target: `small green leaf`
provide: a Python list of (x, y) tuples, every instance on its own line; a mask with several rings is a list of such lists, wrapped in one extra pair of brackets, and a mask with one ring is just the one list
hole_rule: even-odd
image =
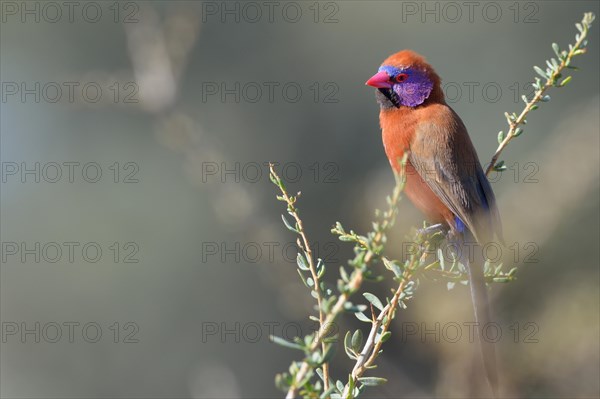
[(352, 335), (350, 331), (347, 331), (344, 337), (344, 346), (348, 348), (350, 348), (352, 347), (351, 343)]
[(385, 331), (380, 337), (380, 342), (384, 343), (391, 337), (392, 333), (389, 331)]
[(516, 129), (513, 134), (514, 137), (518, 137), (519, 136), (523, 133), (523, 129), (519, 128), (516, 128)]
[(562, 87), (566, 85), (571, 81), (572, 77), (573, 76), (567, 76), (566, 78), (562, 80), (559, 84), (559, 87)]
[(344, 305), (344, 310), (350, 312), (354, 313), (358, 312), (362, 312), (366, 310), (368, 306), (361, 304), (355, 306), (350, 302), (346, 302)]
[(304, 256), (300, 253), (298, 253), (297, 256), (297, 264), (300, 270), (309, 270), (309, 268), (306, 260)]
[(373, 321), (367, 317), (363, 312), (356, 312), (355, 315), (360, 321), (371, 323)]
[(302, 281), (307, 288), (310, 288), (310, 286), (309, 286), (307, 281), (305, 277), (299, 269), (296, 269), (296, 270), (301, 278)]
[(347, 282), (349, 281), (349, 277), (344, 267), (342, 266), (340, 266), (340, 276), (342, 280), (342, 281)]
[(560, 57), (560, 49), (557, 43), (552, 43), (552, 47), (556, 55)]
[(390, 270), (394, 273), (395, 277), (399, 277), (402, 276), (402, 271), (400, 267), (400, 266), (384, 257), (383, 259), (382, 257), (385, 267), (389, 270)]
[(340, 293), (346, 293), (349, 289), (349, 288), (345, 282), (343, 280), (339, 279), (337, 281), (337, 288)]
[(337, 388), (337, 387), (333, 385), (331, 386), (330, 386), (328, 390), (324, 391), (319, 397), (319, 399), (326, 399), (330, 397), (333, 399), (333, 395)]
[(287, 220), (284, 215), (281, 215), (283, 222), (286, 227), (287, 228), (291, 231), (296, 233), (299, 234), (299, 231), (290, 225), (290, 224)]
[(370, 293), (366, 292), (362, 294), (370, 303), (381, 311), (382, 311), (384, 307), (380, 300), (374, 295)]
[(359, 353), (363, 343), (363, 335), (362, 331), (359, 329), (357, 330), (356, 330), (352, 336), (351, 343), (351, 348), (352, 348), (354, 352)]
[(322, 259), (319, 258), (317, 262), (317, 267), (316, 265), (317, 271), (317, 278), (320, 279), (324, 274), (326, 270), (325, 264), (323, 263)]
[(387, 382), (387, 379), (383, 378), (375, 377), (361, 377), (363, 378), (358, 378), (358, 381), (367, 386), (378, 386), (383, 384)]
[(348, 357), (352, 359), (356, 359), (357, 357), (352, 348), (351, 339), (352, 335), (351, 334), (348, 330), (344, 338), (344, 348), (346, 353)]
[(352, 396), (355, 397), (357, 396), (355, 390), (355, 385), (356, 381), (355, 380), (352, 376), (352, 374), (349, 374), (348, 379), (348, 392), (352, 392)]
[(274, 174), (272, 173), (270, 173), (269, 176), (272, 183), (277, 186), (279, 185), (277, 179), (276, 179)]
[(538, 66), (534, 66), (534, 71), (540, 75), (541, 76), (545, 78), (547, 78), (548, 77), (545, 71), (544, 71), (540, 68)]
[(271, 335), (270, 338), (272, 342), (278, 345), (286, 347), (293, 349), (303, 350), (305, 349), (303, 346), (296, 343), (291, 342), (279, 337)]
[(507, 169), (506, 165), (505, 167), (505, 162), (502, 160), (495, 165), (494, 166), (494, 170), (498, 171), (502, 171)]

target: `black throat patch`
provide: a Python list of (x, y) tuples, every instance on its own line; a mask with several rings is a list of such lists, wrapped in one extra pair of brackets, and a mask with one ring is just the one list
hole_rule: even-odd
[(400, 108), (400, 100), (397, 94), (391, 89), (383, 88), (379, 88), (376, 92), (376, 97), (377, 101), (381, 108)]

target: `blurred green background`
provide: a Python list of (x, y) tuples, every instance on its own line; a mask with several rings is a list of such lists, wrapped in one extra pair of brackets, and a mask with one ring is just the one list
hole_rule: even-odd
[[(75, 2), (71, 11), (61, 2), (2, 2), (0, 37), (1, 123), (1, 344), (0, 393), (3, 398), (231, 398), (282, 397), (272, 382), (300, 354), (269, 343), (269, 333), (290, 338), (315, 327), (306, 317), (313, 304), (295, 271), (293, 236), (281, 224), (282, 208), (268, 179), (266, 161), (276, 161), (291, 190), (302, 190), (300, 208), (308, 233), (333, 275), (351, 254), (349, 246), (338, 243), (328, 230), (337, 220), (361, 233), (369, 230), (374, 208), (382, 208), (394, 181), (383, 151), (373, 90), (363, 85), (389, 54), (408, 47), (426, 56), (442, 78), (448, 101), (466, 123), (482, 162), (487, 162), (496, 148), (496, 132), (505, 128), (504, 111), (518, 111), (534, 74), (532, 68), (553, 55), (550, 43), (571, 44), (584, 11), (599, 12), (596, 1), (472, 2), (313, 1), (268, 3), (171, 1)], [(502, 257), (507, 267), (519, 265), (519, 278), (514, 284), (493, 286), (495, 316), (502, 333), (498, 346), (503, 395), (515, 397), (599, 397), (599, 383), (599, 26), (592, 27), (588, 54), (575, 60), (579, 70), (568, 87), (551, 91), (552, 100), (530, 116), (526, 132), (502, 154), (510, 168), (493, 182), (508, 242)], [(472, 320), (467, 287), (447, 291), (445, 285), (424, 282), (407, 310), (399, 313), (376, 374), (390, 381), (367, 392), (367, 397), (460, 397), (468, 395), (471, 355), (477, 348), (464, 337), (451, 343), (442, 327)], [(387, 249), (390, 257), (402, 258), (405, 236), (423, 217), (405, 200)], [(344, 379), (352, 366), (340, 349), (332, 366), (334, 377)], [(340, 332), (360, 325), (350, 314), (339, 321)], [(367, 290), (385, 294), (392, 284), (366, 285)], [(408, 326), (418, 326), (417, 334), (403, 334)]]

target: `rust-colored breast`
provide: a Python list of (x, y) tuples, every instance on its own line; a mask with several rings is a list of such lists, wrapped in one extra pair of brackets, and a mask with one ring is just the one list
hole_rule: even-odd
[[(410, 150), (410, 145), (413, 139), (418, 116), (413, 110), (400, 108), (388, 111), (382, 110), (380, 116), (380, 121), (382, 132), (382, 137), (385, 151), (392, 167), (396, 172), (400, 172), (400, 162), (405, 152)], [(443, 203), (429, 187), (410, 163), (410, 160), (406, 166), (406, 183), (404, 191), (406, 195), (411, 201), (427, 218), (431, 223), (445, 223), (452, 226), (454, 218), (452, 211), (447, 207)]]

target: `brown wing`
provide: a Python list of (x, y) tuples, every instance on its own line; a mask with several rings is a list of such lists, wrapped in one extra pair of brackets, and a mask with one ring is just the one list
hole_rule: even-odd
[(410, 148), (410, 161), (421, 177), (446, 206), (459, 218), (481, 244), (493, 239), (494, 232), (502, 241), (501, 225), (493, 191), (481, 167), (477, 155), (463, 123), (455, 112), (447, 105), (439, 105), (424, 112), (435, 112), (435, 116), (421, 119), (426, 121), (415, 126), (415, 135)]

